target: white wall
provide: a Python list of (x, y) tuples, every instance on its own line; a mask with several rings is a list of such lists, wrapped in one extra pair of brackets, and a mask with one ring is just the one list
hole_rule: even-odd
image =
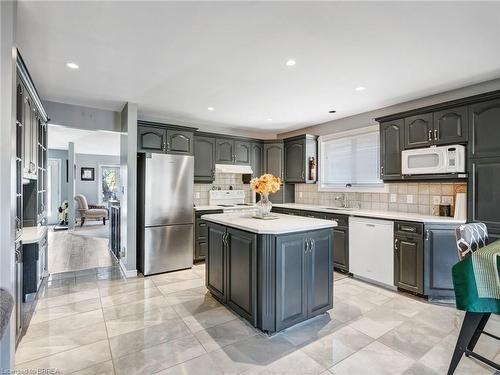
[(431, 105), (475, 95), (491, 91), (500, 90), (500, 77), (499, 79), (488, 81), (435, 95), (426, 97), (371, 111), (308, 127), (289, 132), (278, 134), (279, 139), (306, 133), (318, 135), (323, 135), (379, 124), (373, 119), (383, 116)]
[[(75, 193), (85, 195), (89, 204), (99, 204), (99, 199), (100, 188), (99, 185), (99, 165), (108, 165), (120, 166), (120, 156), (86, 154), (76, 153), (75, 158), (76, 168)], [(87, 167), (94, 168), (95, 176), (94, 181), (81, 181), (81, 167)]]
[[(15, 240), (14, 231), (15, 203), (14, 195), (15, 191), (15, 134), (14, 130), (15, 118), (14, 98), (15, 94), (15, 61), (16, 57), (14, 48), (17, 13), (17, 1), (0, 1), (0, 178), (2, 182), (0, 186), (0, 286), (13, 294), (14, 284), (14, 269), (15, 265), (14, 254), (14, 244)], [(11, 323), (14, 317), (12, 314), (10, 324), (6, 329), (0, 343), (0, 369), (10, 369), (14, 364), (15, 325)]]
[(126, 275), (132, 277), (137, 275), (136, 256), (136, 234), (137, 230), (136, 226), (137, 202), (137, 104), (133, 103), (127, 103), (124, 107), (121, 113), (121, 126), (120, 159), (122, 188), (121, 209), (121, 236), (122, 256), (120, 264)]

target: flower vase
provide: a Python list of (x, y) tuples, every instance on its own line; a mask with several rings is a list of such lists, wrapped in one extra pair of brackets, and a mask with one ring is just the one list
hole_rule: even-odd
[(261, 193), (260, 195), (260, 199), (256, 204), (258, 208), (259, 215), (262, 217), (268, 216), (270, 213), (272, 208), (272, 204), (270, 200), (269, 199), (268, 193)]

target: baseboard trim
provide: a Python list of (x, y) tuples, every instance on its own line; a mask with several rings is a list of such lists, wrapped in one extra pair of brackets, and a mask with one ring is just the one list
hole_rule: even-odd
[(125, 264), (124, 264), (122, 259), (120, 259), (120, 262), (119, 262), (121, 270), (125, 276), (125, 277), (130, 278), (132, 278), (137, 277), (138, 273), (136, 269), (132, 270), (129, 270), (127, 269)]

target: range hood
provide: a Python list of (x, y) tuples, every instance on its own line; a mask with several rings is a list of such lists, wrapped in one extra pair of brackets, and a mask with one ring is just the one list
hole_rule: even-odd
[(244, 165), (224, 164), (215, 164), (215, 171), (218, 172), (222, 173), (243, 174), (251, 174), (253, 173), (252, 168), (248, 165)]

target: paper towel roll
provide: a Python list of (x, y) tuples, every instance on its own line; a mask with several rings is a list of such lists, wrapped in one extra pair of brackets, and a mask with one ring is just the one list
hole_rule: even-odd
[(466, 220), (467, 218), (467, 198), (466, 193), (456, 193), (455, 203), (454, 218), (457, 219), (462, 220)]

